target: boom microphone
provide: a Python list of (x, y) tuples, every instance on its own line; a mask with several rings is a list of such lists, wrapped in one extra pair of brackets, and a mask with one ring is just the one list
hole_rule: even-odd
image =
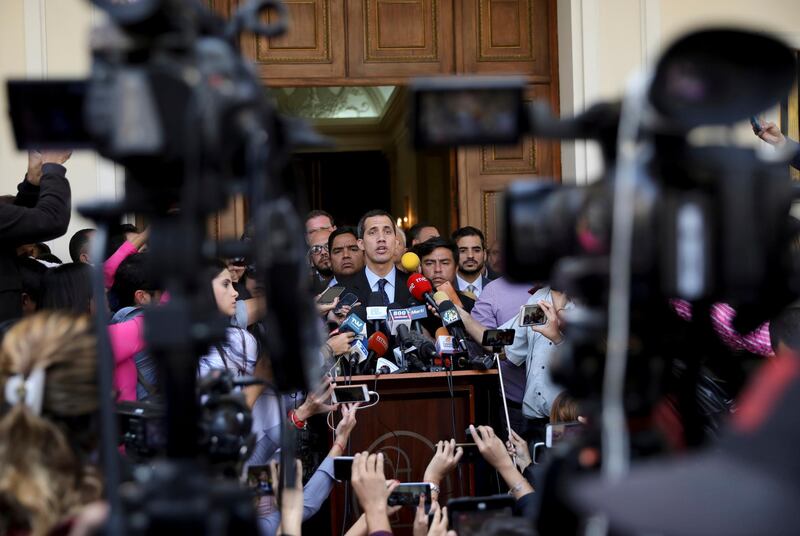
[(433, 292), (433, 288), (431, 282), (422, 275), (418, 273), (414, 273), (408, 278), (407, 285), (410, 292), (413, 297), (420, 302), (424, 301), (438, 311), (438, 306), (432, 294)]

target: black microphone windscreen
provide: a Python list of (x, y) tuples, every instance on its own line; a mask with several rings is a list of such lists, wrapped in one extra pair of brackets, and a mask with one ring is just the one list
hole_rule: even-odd
[(369, 295), (367, 306), (370, 307), (381, 307), (384, 305), (383, 300), (379, 292), (373, 292)]

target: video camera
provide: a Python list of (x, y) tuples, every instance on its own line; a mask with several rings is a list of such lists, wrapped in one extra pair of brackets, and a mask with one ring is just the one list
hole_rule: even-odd
[[(243, 396), (236, 388), (259, 383), (254, 377), (234, 377), (230, 371), (218, 369), (212, 371), (200, 380), (198, 387), (198, 401), (201, 417), (198, 423), (199, 449), (202, 458), (212, 467), (219, 467), (221, 474), (235, 474), (236, 470), (252, 451), (254, 440), (252, 432), (252, 416)], [(146, 462), (165, 453), (167, 448), (166, 407), (163, 401), (149, 399), (135, 402), (129, 401), (117, 403), (117, 413), (119, 417), (122, 443), (129, 459), (135, 463)]]
[[(136, 473), (137, 481), (119, 494), (120, 478), (117, 463), (117, 417), (105, 398), (101, 402), (102, 461), (111, 512), (107, 530), (111, 534), (180, 532), (188, 534), (255, 533), (254, 516), (249, 495), (239, 486), (208, 478), (199, 457), (224, 458), (234, 455), (236, 445), (244, 447), (245, 419), (231, 427), (231, 416), (240, 417), (239, 406), (228, 393), (211, 393), (199, 409), (196, 386), (197, 362), (213, 343), (223, 341), (229, 324), (217, 311), (199, 268), (216, 258), (249, 258), (270, 306), (263, 324), (272, 336), (262, 339), (274, 376), (272, 388), (282, 392), (305, 390), (321, 375), (317, 358), (320, 346), (306, 274), (302, 225), (296, 211), (297, 185), (282, 174), (293, 144), (311, 144), (321, 142), (304, 124), (280, 117), (267, 99), (261, 79), (239, 53), (238, 43), (243, 32), (271, 38), (285, 32), (287, 10), (279, 0), (252, 0), (240, 6), (226, 21), (213, 14), (203, 2), (186, 0), (93, 0), (108, 16), (108, 21), (92, 31), (92, 66), (89, 80), (45, 82), (9, 81), (7, 94), (18, 148), (92, 148), (126, 168), (125, 198), (122, 202), (85, 204), (79, 210), (98, 223), (93, 245), (101, 259), (109, 226), (130, 212), (150, 216), (149, 258), (157, 267), (171, 299), (145, 312), (145, 334), (149, 355), (161, 366), (159, 384), (165, 394), (166, 460), (148, 465), (158, 470)], [(217, 243), (207, 237), (207, 217), (224, 208), (233, 193), (245, 193), (250, 209), (253, 241)], [(99, 382), (102, 395), (113, 392), (113, 359), (108, 341), (106, 309), (99, 306), (95, 319), (99, 345)], [(282, 467), (294, 467), (294, 438), (289, 428), (283, 436)], [(98, 303), (105, 301), (101, 264), (93, 275), (93, 289)], [(203, 430), (215, 437), (231, 436), (213, 451), (204, 443)], [(293, 486), (295, 471), (285, 471), (281, 485)]]
[(796, 69), (792, 50), (767, 35), (715, 28), (690, 34), (670, 46), (650, 74), (635, 79), (622, 101), (597, 104), (573, 119), (554, 119), (545, 103), (524, 104), (525, 78), (472, 78), (420, 79), (411, 86), (411, 126), (417, 147), (514, 143), (524, 134), (554, 139), (592, 139), (599, 143), (605, 162), (605, 175), (589, 186), (564, 186), (545, 180), (516, 182), (505, 191), (502, 230), (506, 276), (517, 281), (548, 281), (581, 304), (567, 321), (567, 346), (553, 373), (576, 397), (600, 399), (602, 393), (606, 350), (613, 344), (608, 331), (616, 316), (627, 326), (630, 315), (630, 337), (614, 342), (630, 352), (626, 410), (647, 412), (662, 394), (674, 343), (667, 343), (674, 317), (669, 299), (684, 299), (693, 307), (693, 337), (702, 331), (707, 344), (699, 344), (697, 362), (716, 350), (708, 322), (707, 307), (716, 302), (728, 303), (738, 311), (734, 325), (744, 334), (781, 310), (800, 292), (800, 272), (793, 242), (800, 228), (789, 212), (796, 193), (784, 162), (765, 162), (754, 150), (726, 145), (696, 145), (689, 137), (698, 127), (735, 124), (778, 103), (791, 89)]
[[(711, 306), (720, 301), (735, 308), (734, 329), (746, 334), (787, 306), (800, 292), (797, 237), (800, 226), (789, 210), (797, 193), (789, 177), (787, 162), (765, 161), (755, 150), (729, 145), (729, 138), (698, 144), (702, 127), (730, 127), (781, 102), (789, 93), (796, 74), (796, 59), (789, 48), (768, 35), (725, 29), (709, 29), (689, 34), (668, 47), (652, 71), (632, 78), (621, 101), (597, 104), (572, 119), (554, 119), (545, 104), (524, 105), (525, 79), (419, 79), (411, 88), (412, 128), (417, 146), (514, 143), (524, 134), (553, 139), (590, 139), (598, 142), (606, 165), (602, 178), (586, 187), (563, 186), (544, 180), (514, 183), (505, 191), (501, 219), (506, 276), (519, 282), (545, 281), (574, 300), (577, 306), (565, 314), (565, 342), (550, 369), (554, 380), (580, 401), (591, 426), (600, 427), (601, 469), (608, 478), (618, 478), (626, 472), (631, 456), (648, 456), (666, 449), (663, 437), (649, 425), (659, 402), (674, 401), (686, 445), (702, 444), (711, 417), (697, 400), (705, 396), (703, 367), (733, 356), (720, 342), (712, 325)], [(541, 533), (568, 533), (573, 516), (558, 496), (564, 480), (578, 472), (577, 451), (551, 463), (538, 525)], [(687, 323), (676, 315), (674, 299), (688, 301), (692, 317)], [(730, 407), (725, 394), (716, 406)], [(628, 432), (628, 418), (639, 423)]]

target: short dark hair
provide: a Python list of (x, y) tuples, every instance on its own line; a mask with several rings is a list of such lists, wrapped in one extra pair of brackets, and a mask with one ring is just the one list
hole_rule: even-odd
[(335, 226), (335, 222), (333, 216), (326, 211), (317, 209), (309, 212), (306, 216), (304, 223), (307, 223), (311, 219), (317, 217), (323, 216), (328, 218), (331, 222), (331, 226)]
[(44, 275), (42, 282), (42, 302), (37, 309), (58, 310), (65, 310), (80, 314), (88, 314), (92, 297), (91, 284), (91, 266), (77, 261), (76, 263), (67, 263), (48, 270)]
[(769, 329), (770, 341), (773, 352), (777, 351), (780, 342), (782, 342), (789, 348), (795, 351), (800, 351), (800, 306), (794, 305), (785, 309), (769, 322)]
[(363, 215), (359, 221), (357, 229), (358, 235), (356, 236), (360, 239), (363, 238), (364, 232), (364, 226), (367, 219), (373, 217), (384, 216), (388, 218), (391, 223), (393, 230), (397, 231), (396, 230), (396, 225), (394, 220), (391, 214), (385, 210), (379, 209), (375, 209), (369, 211)]
[(342, 235), (349, 234), (353, 235), (358, 240), (358, 233), (356, 229), (350, 226), (345, 226), (338, 228), (329, 235), (328, 241), (328, 245), (329, 255), (332, 250), (335, 238)]
[(105, 260), (111, 257), (127, 239), (126, 234), (129, 233), (138, 233), (138, 229), (132, 224), (126, 223), (124, 224), (117, 224), (112, 226), (109, 231), (107, 246), (105, 254)]
[(416, 240), (423, 228), (431, 227), (436, 228), (436, 226), (428, 222), (424, 221), (420, 221), (411, 227), (407, 232), (407, 243), (410, 245)]
[(70, 257), (74, 263), (80, 262), (80, 255), (85, 251), (83, 251), (89, 241), (89, 235), (96, 230), (92, 228), (85, 228), (87, 229), (82, 229), (73, 234), (69, 242), (69, 246), (68, 246)]
[(29, 257), (20, 257), (16, 260), (21, 278), (21, 290), (30, 297), (33, 302), (40, 304), (41, 302), (42, 281), (44, 276), (48, 269), (45, 265), (38, 261)]
[(149, 256), (145, 253), (136, 253), (125, 258), (119, 266), (116, 272), (112, 289), (118, 301), (118, 308), (133, 306), (135, 305), (135, 294), (137, 290), (143, 290), (149, 292), (158, 290), (158, 286), (151, 268), (149, 265)]
[(432, 254), (435, 249), (442, 248), (448, 249), (452, 253), (454, 262), (457, 262), (458, 258), (458, 252), (455, 244), (451, 241), (441, 237), (432, 237), (426, 241), (416, 244), (411, 250), (416, 253), (420, 260)]
[(485, 242), (485, 238), (483, 232), (477, 228), (472, 226), (465, 226), (458, 229), (452, 233), (451, 238), (455, 244), (461, 238), (468, 236), (478, 236), (480, 239), (482, 248), (486, 250)]

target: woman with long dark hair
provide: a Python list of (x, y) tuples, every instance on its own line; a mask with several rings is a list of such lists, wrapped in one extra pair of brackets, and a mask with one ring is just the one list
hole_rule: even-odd
[[(227, 328), (225, 341), (214, 345), (206, 355), (200, 358), (198, 365), (198, 372), (201, 377), (213, 369), (226, 369), (232, 372), (237, 376), (250, 375), (254, 371), (259, 352), (257, 341), (254, 336), (244, 329), (232, 325)], [(209, 280), (213, 297), (218, 311), (228, 318), (233, 317), (236, 311), (236, 300), (238, 296), (232, 277), (225, 263), (218, 260), (209, 264), (204, 271), (205, 276), (203, 280)]]

